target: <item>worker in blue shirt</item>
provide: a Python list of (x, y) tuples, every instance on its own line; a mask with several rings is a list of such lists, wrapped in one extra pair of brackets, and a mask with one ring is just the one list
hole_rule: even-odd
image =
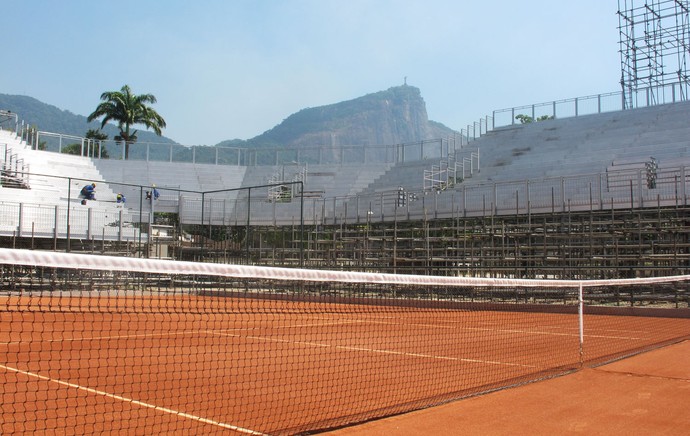
[(86, 200), (95, 200), (95, 190), (96, 184), (94, 183), (90, 183), (92, 184), (85, 185), (81, 190), (80, 195)]
[(159, 192), (156, 188), (156, 184), (152, 185), (152, 191), (146, 191), (146, 199), (149, 200), (153, 199), (154, 200), (158, 200), (159, 196), (160, 196)]

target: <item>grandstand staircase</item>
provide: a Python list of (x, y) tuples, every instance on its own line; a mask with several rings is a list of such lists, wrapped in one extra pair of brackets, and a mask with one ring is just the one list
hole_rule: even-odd
[[(286, 175), (286, 166), (283, 166), (281, 171), (274, 173), (268, 180), (268, 185), (274, 185), (268, 187), (267, 196), (268, 202), (290, 202), (294, 197), (299, 195), (296, 182), (306, 183), (308, 171), (306, 163), (304, 166), (299, 165), (292, 171), (287, 171), (293, 173)], [(309, 191), (309, 196), (318, 195), (319, 199), (324, 192), (315, 192)], [(301, 195), (307, 195), (307, 191), (303, 191)]]
[(423, 183), (424, 191), (442, 191), (454, 187), (456, 184), (461, 183), (474, 174), (479, 171), (479, 148), (469, 153), (457, 152), (445, 159), (440, 160), (439, 165), (432, 165), (431, 170), (424, 170), (423, 177)]
[(28, 164), (15, 152), (10, 148), (8, 144), (1, 144), (2, 150), (0, 166), (0, 186), (7, 188), (20, 189), (28, 189), (30, 188), (28, 180), (29, 168)]

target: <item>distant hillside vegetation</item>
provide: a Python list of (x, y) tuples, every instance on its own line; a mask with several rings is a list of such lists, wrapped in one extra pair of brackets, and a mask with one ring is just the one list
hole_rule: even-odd
[[(327, 147), (337, 148), (348, 145), (389, 145), (449, 137), (457, 132), (439, 123), (428, 120), (425, 103), (418, 88), (404, 85), (343, 102), (314, 108), (308, 108), (291, 115), (278, 125), (262, 134), (248, 140), (234, 139), (221, 142), (215, 146), (254, 148), (276, 147), (280, 148)], [(100, 122), (87, 123), (85, 116), (75, 114), (41, 102), (31, 97), (0, 94), (0, 109), (9, 110), (18, 114), (21, 119), (43, 131), (79, 136), (84, 136), (87, 130), (100, 128)], [(169, 138), (157, 136), (141, 126), (138, 143), (177, 143)], [(166, 160), (170, 157), (168, 147), (158, 147), (150, 150), (150, 158), (156, 160)], [(146, 149), (135, 144), (130, 151), (131, 158), (145, 158)], [(104, 130), (110, 140), (119, 133), (115, 125), (107, 125)], [(173, 148), (174, 155), (184, 155), (189, 149), (176, 144)], [(116, 146), (109, 143), (108, 148), (112, 157), (117, 154)]]

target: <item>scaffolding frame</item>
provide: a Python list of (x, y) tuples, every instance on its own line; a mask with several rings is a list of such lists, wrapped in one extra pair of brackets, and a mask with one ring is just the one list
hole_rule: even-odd
[[(680, 96), (673, 96), (673, 101), (688, 99), (689, 83), (686, 57), (690, 47), (690, 24), (689, 20), (690, 0), (630, 0), (618, 0), (618, 4), (621, 68), (621, 82), (624, 109), (647, 105), (661, 104), (667, 100), (666, 92), (676, 92), (676, 87), (665, 86), (676, 82), (679, 86)], [(638, 102), (638, 90), (647, 89), (644, 97), (647, 101), (643, 105)]]

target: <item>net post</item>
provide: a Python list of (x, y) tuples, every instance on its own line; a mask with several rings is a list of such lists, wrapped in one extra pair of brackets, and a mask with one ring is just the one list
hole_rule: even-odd
[(579, 282), (578, 287), (578, 312), (579, 334), (579, 361), (581, 368), (584, 361), (584, 328), (583, 317), (584, 307), (583, 290), (583, 286), (582, 282)]
[[(70, 244), (70, 220), (71, 198), (71, 192), (72, 178), (68, 176), (68, 195), (67, 200), (66, 223), (66, 251), (69, 252), (71, 247)], [(21, 219), (20, 221), (20, 229), (21, 227)]]
[(300, 192), (300, 241), (299, 260), (299, 264), (300, 268), (304, 268), (304, 182), (299, 180)]

